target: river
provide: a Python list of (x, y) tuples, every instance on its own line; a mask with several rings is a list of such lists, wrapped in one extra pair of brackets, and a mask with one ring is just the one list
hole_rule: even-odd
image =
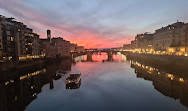
[[(101, 54), (96, 54), (92, 55), (92, 60), (87, 61), (87, 56), (81, 56), (74, 59), (74, 61), (70, 60), (63, 60), (56, 63), (50, 64), (40, 68), (31, 71), (21, 72), (14, 72), (0, 75), (0, 111), (70, 111), (139, 111), (188, 111), (188, 86), (187, 75), (182, 75), (165, 72), (157, 68), (145, 65), (136, 61), (129, 60), (123, 55), (119, 54), (113, 55), (113, 59), (109, 61), (106, 53)], [(67, 74), (62, 74), (62, 77), (57, 77), (55, 74), (57, 70), (69, 71), (74, 70), (79, 70), (81, 73), (81, 80), (79, 84), (75, 85), (66, 85), (65, 80)]]

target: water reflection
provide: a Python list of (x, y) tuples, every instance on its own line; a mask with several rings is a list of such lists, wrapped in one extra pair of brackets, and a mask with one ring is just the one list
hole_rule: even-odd
[(25, 75), (20, 77), (21, 78), (16, 78), (13, 80), (7, 81), (5, 82), (1, 81), (0, 88), (0, 105), (1, 103), (0, 110), (3, 111), (20, 111), (24, 110), (25, 106), (26, 106), (32, 101), (35, 99), (37, 94), (41, 92), (41, 88), (44, 84), (48, 83), (45, 72), (47, 71), (44, 68), (43, 70), (39, 70), (32, 73), (29, 73)]
[[(102, 111), (106, 109), (111, 110), (111, 108), (119, 109), (123, 110), (127, 108), (130, 109), (136, 106), (143, 108), (142, 105), (145, 104), (149, 104), (146, 106), (157, 106), (151, 101), (145, 101), (144, 97), (149, 98), (151, 97), (141, 91), (142, 90), (146, 89), (143, 84), (135, 87), (134, 84), (138, 83), (138, 78), (143, 78), (142, 82), (145, 83), (147, 79), (147, 81), (152, 81), (155, 90), (152, 90), (152, 93), (160, 91), (161, 95), (157, 95), (157, 97), (161, 97), (162, 94), (168, 97), (173, 98), (185, 106), (188, 107), (188, 82), (187, 75), (183, 74), (171, 73), (166, 72), (154, 67), (149, 66), (139, 62), (130, 60), (130, 65), (125, 56), (120, 54), (113, 54), (111, 60), (108, 59), (108, 53), (102, 53), (100, 54), (92, 54), (92, 59), (87, 60), (87, 55), (81, 56), (74, 59), (76, 63), (72, 63), (72, 60), (64, 60), (57, 63), (49, 64), (41, 68), (28, 71), (4, 73), (0, 75), (0, 111), (24, 111), (27, 106), (31, 106), (30, 108), (36, 108), (38, 104), (41, 105), (40, 101), (44, 101), (49, 99), (48, 95), (50, 90), (51, 91), (50, 95), (53, 95), (54, 99), (59, 101), (55, 103), (52, 101), (51, 105), (58, 104), (64, 102), (64, 107), (66, 111), (66, 105), (69, 109), (75, 101), (75, 107), (85, 104), (89, 106), (95, 105), (95, 109), (99, 108)], [(64, 72), (71, 71), (71, 69), (80, 69), (83, 75), (82, 82), (81, 81), (77, 84), (66, 84), (65, 80), (67, 76)], [(134, 73), (131, 73), (131, 70), (130, 66), (135, 69), (136, 78), (133, 77)], [(32, 106), (31, 105), (33, 100), (39, 100)], [(40, 94), (47, 95), (42, 99)], [(48, 90), (42, 90), (45, 86)], [(83, 105), (83, 109), (87, 110), (87, 108)], [(64, 99), (56, 99), (61, 97)], [(168, 111), (168, 107), (162, 106), (165, 107)], [(133, 102), (138, 101), (137, 104)], [(168, 103), (161, 103), (166, 105)], [(56, 106), (51, 109), (57, 108)], [(75, 98), (75, 93), (76, 95), (76, 101)], [(140, 110), (139, 108), (135, 110)], [(59, 89), (63, 88), (63, 90)], [(85, 101), (81, 99), (85, 99)]]
[(135, 73), (136, 73), (138, 78), (144, 78), (146, 80), (152, 81), (155, 89), (160, 92), (164, 95), (175, 99), (175, 100), (179, 99), (182, 104), (188, 107), (188, 84), (187, 75), (177, 74), (168, 73), (163, 71), (160, 71), (159, 69), (142, 64), (136, 61), (130, 61), (131, 63), (131, 67), (135, 69)]
[(44, 67), (45, 68), (29, 71), (17, 72), (10, 72), (4, 73), (0, 75), (0, 111), (23, 111), (28, 104), (34, 100), (41, 91), (41, 89), (45, 84), (49, 84), (49, 89), (53, 89), (54, 87), (54, 80), (57, 80), (61, 78), (61, 76), (57, 75), (56, 76), (56, 71), (60, 69), (66, 71), (70, 71), (71, 69), (71, 60), (65, 60), (58, 63), (49, 65)]

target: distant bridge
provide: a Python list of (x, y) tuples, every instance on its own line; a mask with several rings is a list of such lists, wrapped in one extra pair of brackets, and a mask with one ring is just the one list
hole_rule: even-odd
[(72, 54), (72, 58), (83, 55), (87, 55), (87, 61), (92, 61), (92, 55), (96, 53), (100, 53), (99, 54), (103, 52), (104, 52), (108, 54), (108, 60), (106, 61), (113, 61), (113, 54), (118, 54), (116, 53), (120, 51), (119, 50), (111, 49), (96, 50), (92, 49), (89, 49), (84, 51), (78, 52), (71, 52)]

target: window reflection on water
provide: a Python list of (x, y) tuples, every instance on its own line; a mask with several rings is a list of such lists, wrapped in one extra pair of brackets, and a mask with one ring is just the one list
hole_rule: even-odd
[(179, 99), (182, 104), (188, 107), (188, 83), (187, 76), (186, 74), (182, 74), (170, 73), (162, 71), (154, 67), (148, 66), (140, 63), (136, 61), (130, 61), (131, 65), (131, 67), (135, 69), (135, 72), (138, 78), (144, 78), (146, 80), (152, 81), (155, 89), (160, 92), (164, 95), (175, 99), (175, 100)]

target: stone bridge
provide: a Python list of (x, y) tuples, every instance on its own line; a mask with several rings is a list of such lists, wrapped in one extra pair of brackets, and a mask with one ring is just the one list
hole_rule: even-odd
[(89, 51), (76, 52), (72, 52), (72, 58), (83, 55), (87, 55), (87, 61), (92, 61), (92, 55), (96, 53), (100, 53), (99, 54), (103, 52), (107, 53), (108, 55), (108, 61), (113, 61), (113, 54), (115, 54), (120, 51), (114, 50), (90, 50), (92, 51), (87, 50)]

